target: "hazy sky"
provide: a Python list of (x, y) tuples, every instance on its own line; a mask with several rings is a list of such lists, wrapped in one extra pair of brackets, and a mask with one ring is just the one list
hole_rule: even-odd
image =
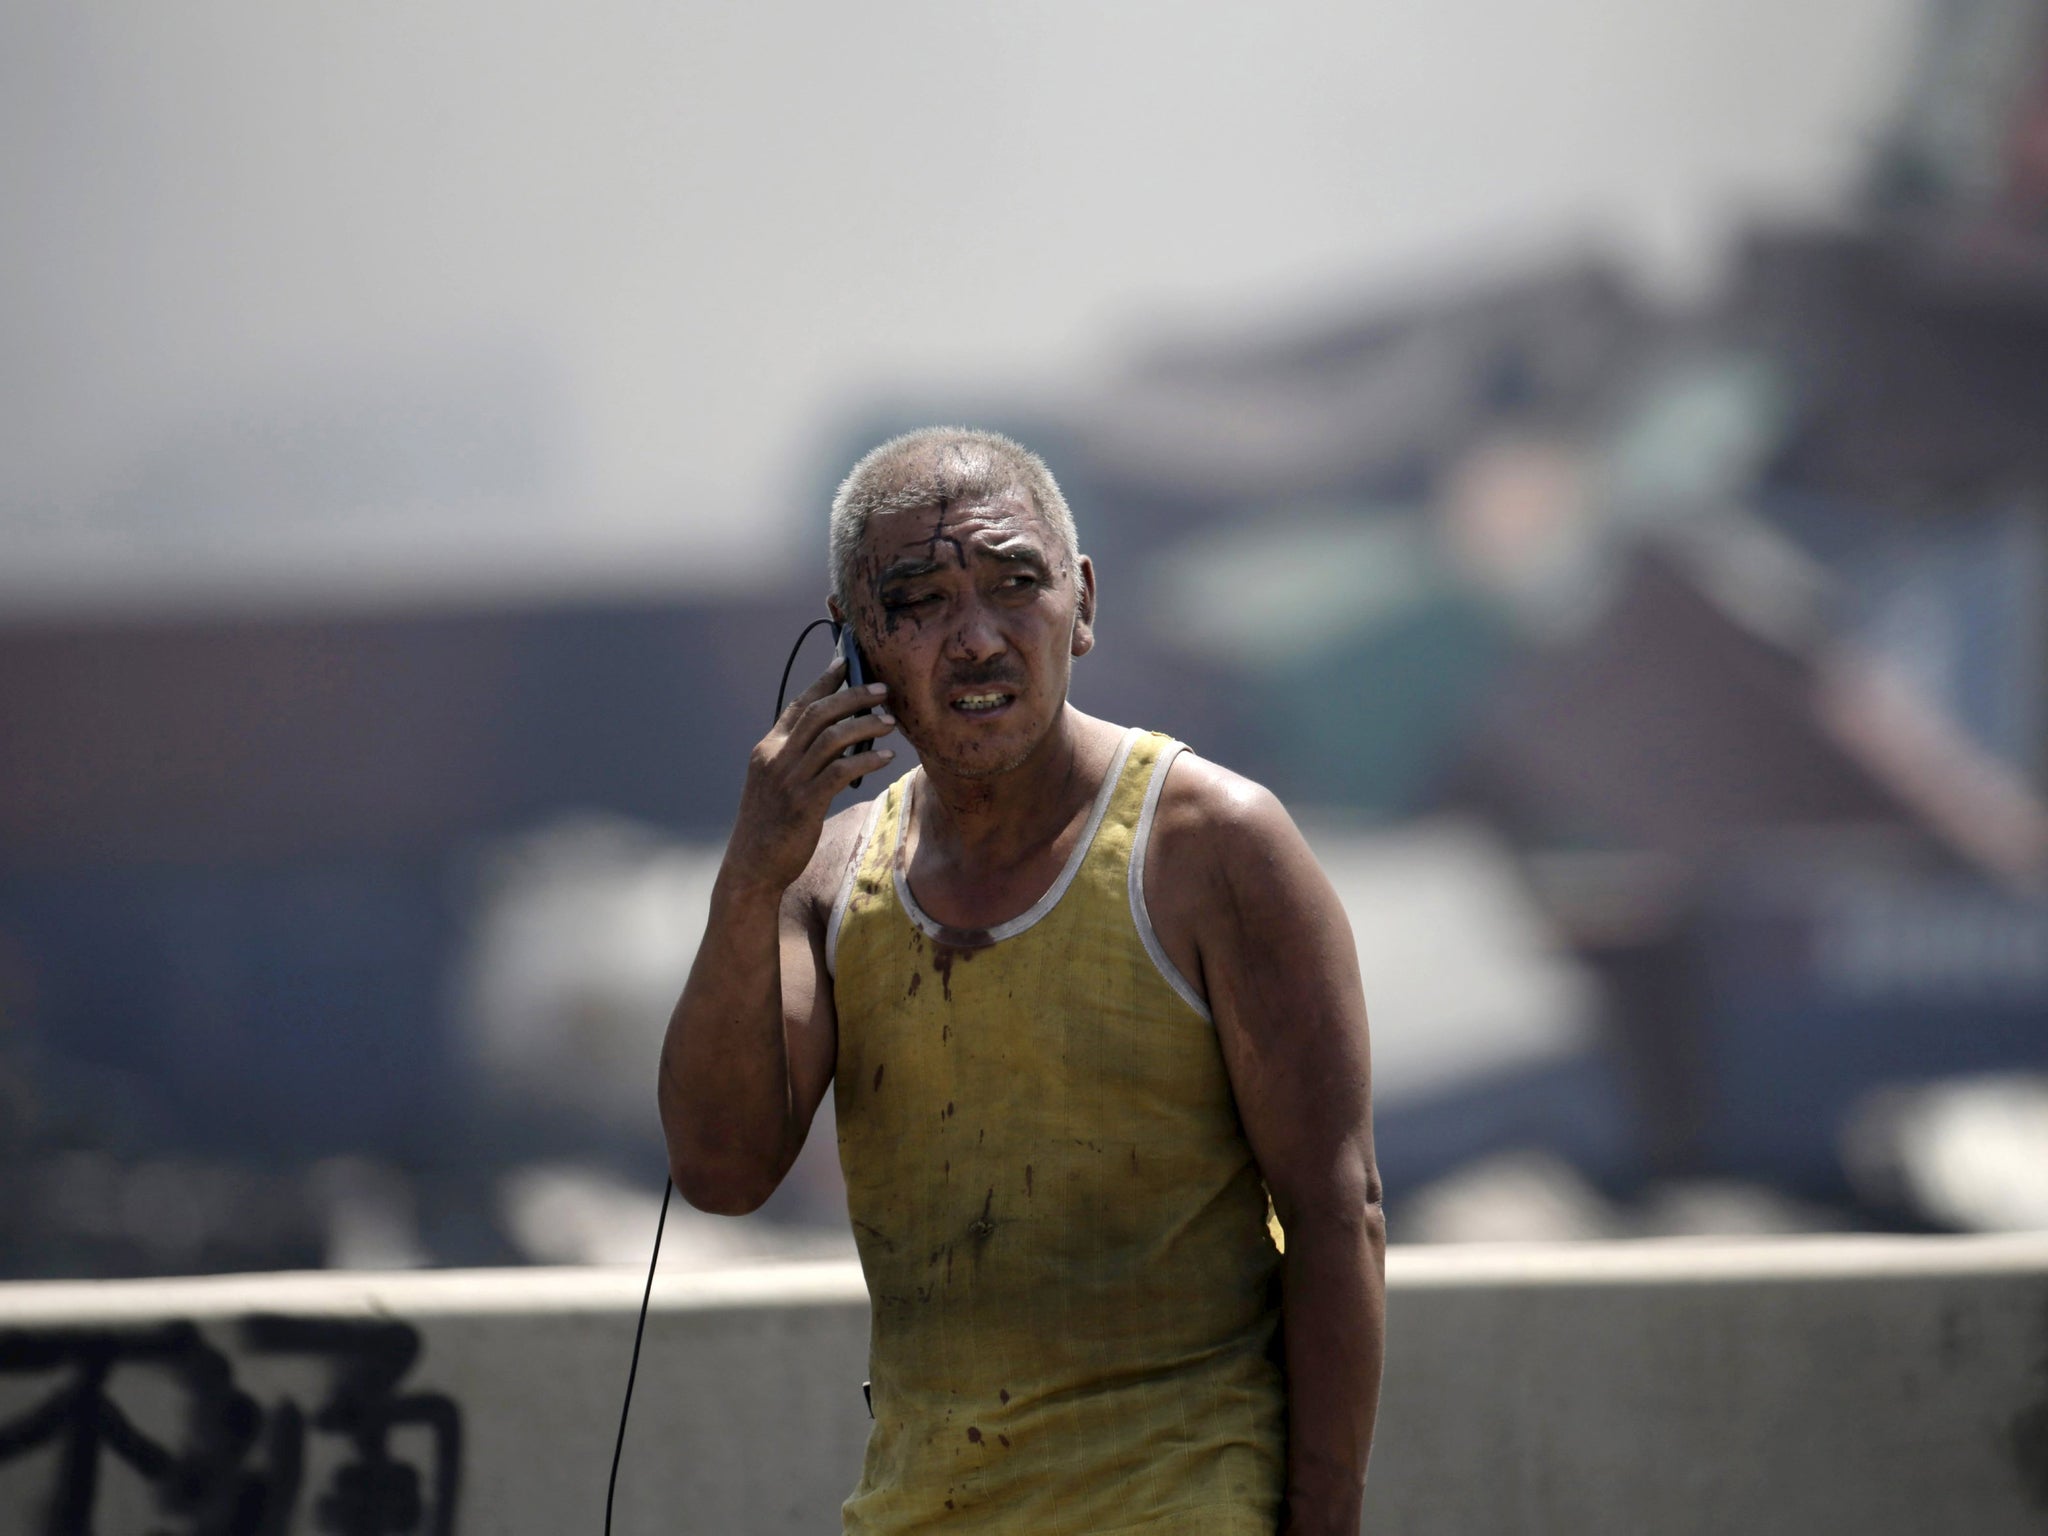
[[(831, 425), (876, 389), (994, 392), (1099, 376), (1144, 335), (1260, 314), (1299, 315), (1419, 273), (1594, 237), (1642, 255), (1667, 278), (1698, 271), (1744, 208), (1825, 209), (1837, 203), (1894, 94), (1915, 0), (1285, 0), (1281, 3), (719, 5), (633, 0), (281, 4), (4, 0), (0, 49), (0, 539), (26, 540), (81, 521), (162, 519), (161, 539), (267, 484), (300, 485), (308, 441), (340, 462), (332, 499), (261, 516), (376, 517), (377, 484), (351, 491), (350, 443), (450, 431), (495, 463), (508, 436), (527, 446), (498, 482), (454, 474), (452, 495), (510, 498), (538, 520), (674, 534), (663, 557), (699, 578), (775, 555)], [(362, 436), (321, 437), (337, 400)], [(204, 466), (221, 443), (242, 466), (222, 479)]]

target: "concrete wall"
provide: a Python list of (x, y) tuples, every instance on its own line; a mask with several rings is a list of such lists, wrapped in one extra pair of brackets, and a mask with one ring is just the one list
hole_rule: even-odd
[[(1593, 1245), (1548, 1249), (1397, 1250), (1390, 1263), (1390, 1355), (1366, 1521), (1372, 1533), (1869, 1533), (2036, 1533), (2048, 1528), (2048, 1239), (1805, 1239), (1778, 1243)], [(447, 1531), (498, 1536), (598, 1530), (640, 1279), (626, 1272), (527, 1271), (389, 1276), (310, 1275), (151, 1283), (22, 1285), (0, 1288), (0, 1531)], [(835, 1265), (665, 1278), (658, 1288), (620, 1481), (618, 1532), (812, 1533), (836, 1529), (836, 1506), (854, 1477), (868, 1422), (861, 1400), (867, 1309), (856, 1270)], [(373, 1518), (371, 1495), (418, 1502), (418, 1520)]]

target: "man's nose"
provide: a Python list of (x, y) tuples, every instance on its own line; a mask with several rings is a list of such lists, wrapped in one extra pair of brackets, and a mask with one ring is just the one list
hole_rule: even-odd
[(949, 639), (949, 647), (958, 658), (973, 662), (982, 662), (1000, 653), (1008, 647), (995, 615), (987, 604), (976, 598), (965, 606)]

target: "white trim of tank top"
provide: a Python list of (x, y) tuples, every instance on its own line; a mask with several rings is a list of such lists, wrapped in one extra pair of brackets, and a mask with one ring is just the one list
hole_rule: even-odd
[[(1004, 940), (1026, 931), (1051, 911), (1070, 887), (1095, 840), (1133, 746), (1143, 732), (1135, 727), (1127, 728), (1096, 797), (1087, 825), (1057, 879), (1038, 901), (1023, 914), (984, 931), (990, 943)], [(942, 941), (948, 930), (925, 914), (910, 891), (902, 861), (894, 855), (901, 848), (905, 825), (909, 819), (910, 807), (907, 789), (904, 806), (897, 819), (896, 842), (891, 858), (896, 895), (907, 916), (928, 937)]]
[(836, 977), (836, 949), (843, 919), (859, 869), (864, 859), (887, 789), (870, 800), (852, 856), (839, 887), (829, 916), (826, 943), (826, 968), (828, 977)]
[(1154, 765), (1134, 835), (1129, 864), (1129, 898), (1132, 917), (1143, 946), (1161, 975), (1181, 998), (1206, 1021), (1214, 1024), (1210, 1008), (1165, 952), (1151, 920), (1144, 891), (1144, 869), (1149, 840), (1168, 770), (1177, 756), (1189, 749), (1176, 740), (1165, 745)]

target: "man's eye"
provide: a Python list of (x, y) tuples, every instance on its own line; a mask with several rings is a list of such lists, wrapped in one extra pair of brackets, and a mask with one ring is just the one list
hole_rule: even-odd
[(936, 594), (927, 592), (912, 594), (893, 594), (884, 598), (884, 608), (888, 611), (905, 611), (937, 600)]

